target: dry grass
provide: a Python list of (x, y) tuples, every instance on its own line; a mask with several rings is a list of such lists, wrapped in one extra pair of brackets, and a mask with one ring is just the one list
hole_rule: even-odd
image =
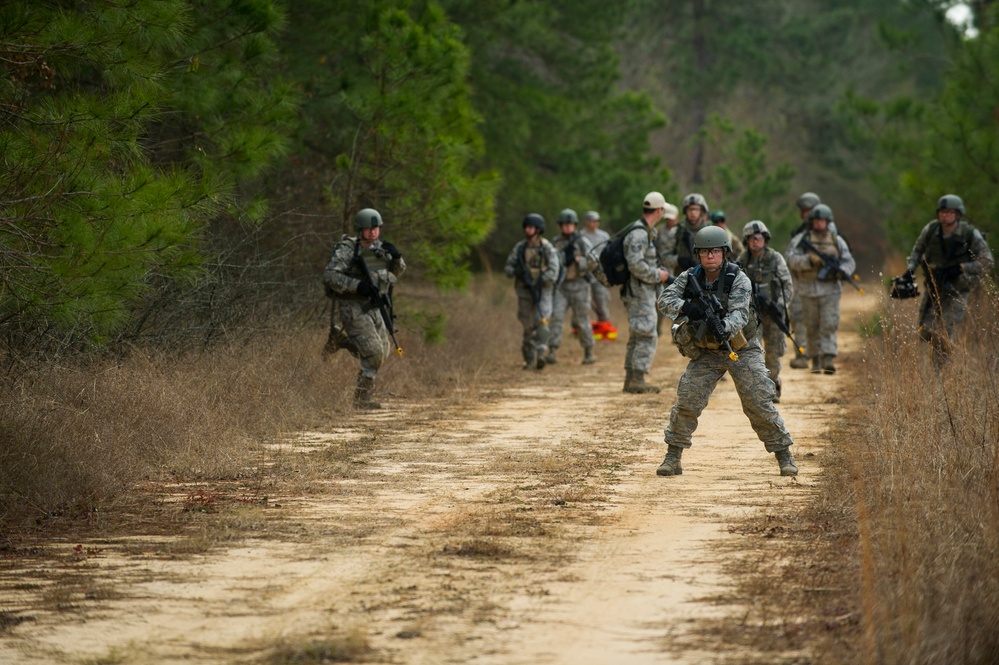
[[(0, 535), (30, 527), (40, 518), (57, 517), (99, 525), (142, 479), (211, 482), (237, 480), (259, 486), (302, 476), (307, 487), (319, 473), (298, 474), (295, 463), (277, 447), (260, 445), (280, 440), (281, 434), (348, 419), (358, 361), (343, 351), (324, 364), (320, 354), (328, 327), (327, 313), (304, 328), (286, 326), (283, 332), (270, 332), (195, 353), (133, 348), (124, 360), (87, 358), (34, 367), (0, 388)], [(377, 393), (388, 396), (448, 397), (457, 401), (471, 396), (487, 363), (516, 351), (518, 333), (509, 283), (485, 280), (468, 293), (442, 297), (429, 288), (414, 286), (399, 293), (399, 341), (405, 350), (403, 359), (389, 359), (379, 375)], [(348, 468), (350, 461), (327, 459), (326, 463)]]
[(927, 345), (917, 338), (911, 305), (886, 301), (864, 358), (863, 375), (854, 377), (858, 390), (847, 398), (848, 418), (830, 428), (830, 443), (820, 460), (824, 468), (823, 482), (808, 506), (755, 517), (740, 528), (769, 542), (766, 549), (783, 554), (763, 563), (739, 562), (745, 581), (739, 597), (752, 606), (741, 626), (721, 628), (727, 641), (748, 643), (759, 653), (806, 648), (795, 662), (834, 663), (999, 663), (999, 383), (999, 295), (991, 284), (974, 300), (947, 366), (936, 372)]

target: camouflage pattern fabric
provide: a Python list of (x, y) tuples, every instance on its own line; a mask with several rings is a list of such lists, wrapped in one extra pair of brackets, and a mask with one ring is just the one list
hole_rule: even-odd
[(834, 356), (838, 355), (837, 333), (840, 320), (840, 306), (841, 292), (818, 296), (802, 296), (803, 319), (807, 330), (807, 337), (806, 356), (813, 358), (817, 356), (828, 355)]
[(526, 363), (533, 363), (538, 356), (543, 356), (547, 354), (550, 333), (549, 324), (553, 309), (553, 287), (542, 287), (539, 302), (535, 304), (530, 289), (519, 281), (514, 285), (518, 300), (518, 318), (523, 328), (522, 355)]
[(631, 275), (629, 282), (622, 287), (622, 300), (628, 313), (629, 337), (626, 348), (625, 369), (648, 373), (651, 369), (658, 346), (656, 301), (659, 278), (659, 266), (655, 243), (657, 235), (655, 229), (650, 229), (643, 221), (642, 226), (628, 233), (624, 241), (624, 252)]
[(549, 348), (554, 350), (560, 347), (562, 338), (564, 321), (568, 308), (572, 309), (572, 324), (578, 329), (578, 340), (583, 349), (592, 348), (594, 343), (592, 327), (589, 318), (591, 304), (590, 297), (590, 285), (584, 278), (565, 282), (555, 291), (552, 318), (551, 316)]
[(739, 360), (731, 361), (724, 350), (705, 350), (696, 358), (690, 361), (678, 383), (676, 400), (671, 410), (669, 422), (664, 431), (664, 440), (669, 445), (690, 448), (692, 436), (698, 425), (698, 420), (718, 382), (726, 372), (730, 374), (750, 424), (767, 451), (771, 453), (787, 449), (793, 442), (781, 416), (773, 405), (776, 389), (764, 364), (762, 350), (757, 340), (753, 340), (739, 351)]

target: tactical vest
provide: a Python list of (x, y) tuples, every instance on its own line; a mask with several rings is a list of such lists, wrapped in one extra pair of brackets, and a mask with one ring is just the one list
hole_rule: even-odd
[[(696, 279), (706, 294), (714, 294), (718, 299), (724, 310), (728, 311), (729, 298), (731, 289), (737, 276), (741, 271), (739, 265), (733, 262), (726, 262), (724, 268), (724, 274), (711, 285), (706, 284), (705, 273), (699, 266), (688, 274), (688, 284), (685, 288), (683, 295), (684, 300), (695, 298), (693, 291), (689, 285), (689, 279)], [(732, 347), (736, 351), (744, 347), (757, 336), (760, 323), (758, 314), (751, 296), (749, 306), (748, 319), (746, 325), (731, 337), (729, 341)], [(689, 322), (693, 325), (692, 338), (693, 345), (701, 348), (716, 349), (720, 348), (724, 345), (709, 331), (705, 320)]]
[[(386, 281), (379, 278), (381, 271), (388, 271), (392, 260), (388, 253), (379, 247), (365, 248), (361, 247), (360, 242), (355, 239), (355, 257), (359, 258), (367, 268), (367, 274), (370, 275), (375, 286), (384, 293), (390, 284)], [(352, 268), (350, 275), (362, 280), (366, 280), (365, 271), (355, 262)]]
[(562, 263), (560, 273), (563, 279), (558, 281), (574, 281), (582, 277), (576, 259), (579, 256), (583, 255), (580, 240), (580, 234), (577, 232), (568, 238), (560, 236), (553, 241), (554, 246), (559, 250), (560, 259)]
[(543, 237), (537, 246), (531, 246), (525, 240), (521, 246), (520, 255), (520, 263), (524, 270), (524, 281), (529, 286), (535, 285), (538, 281), (541, 275), (548, 267), (543, 248), (546, 241)]
[(958, 263), (970, 262), (974, 260), (971, 250), (975, 228), (964, 221), (960, 221), (952, 234), (948, 238), (944, 237), (941, 224), (937, 221), (932, 223), (927, 239), (927, 245), (924, 252), (924, 261), (932, 269), (954, 265)]
[[(818, 239), (810, 230), (805, 237), (816, 249), (824, 254), (835, 256), (839, 258), (841, 254), (837, 240), (838, 236), (836, 232), (828, 232), (823, 239)], [(803, 278), (817, 280), (819, 272), (822, 266), (817, 266), (813, 264), (809, 264), (809, 269), (797, 271), (798, 275)], [(811, 250), (805, 250), (806, 254), (811, 254)]]
[(762, 295), (772, 302), (777, 303), (783, 298), (783, 287), (777, 271), (778, 267), (777, 254), (771, 247), (766, 246), (758, 260), (754, 259), (748, 250), (743, 251), (739, 258), (739, 262), (743, 270), (753, 283), (758, 295)]

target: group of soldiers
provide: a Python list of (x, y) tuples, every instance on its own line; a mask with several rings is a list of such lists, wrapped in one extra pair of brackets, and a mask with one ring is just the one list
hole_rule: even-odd
[[(654, 190), (643, 198), (641, 216), (621, 234), (628, 275), (620, 291), (629, 326), (623, 390), (628, 393), (659, 393), (660, 388), (647, 382), (665, 320), (669, 319), (672, 341), (687, 361), (665, 431), (666, 456), (655, 472), (662, 477), (682, 474), (681, 457), (718, 382), (730, 375), (754, 431), (777, 462), (781, 476), (796, 476), (798, 470), (790, 449), (794, 442), (775, 406), (781, 401), (781, 362), (789, 338), (795, 346), (792, 368), (809, 368), (813, 374), (835, 374), (842, 284), (858, 279), (849, 243), (838, 233), (831, 208), (809, 191), (796, 200), (802, 222), (782, 254), (771, 246), (772, 235), (763, 220), (751, 220), (743, 226), (741, 236), (729, 231), (724, 211), (710, 211), (704, 196), (696, 192), (685, 196), (679, 209)], [(596, 363), (591, 309), (599, 322), (609, 322), (609, 284), (598, 256), (612, 236), (599, 228), (600, 214), (587, 211), (582, 231), (575, 210), (563, 209), (558, 215), (559, 236), (546, 240), (544, 216), (532, 212), (522, 219), (523, 238), (514, 246), (505, 263), (505, 275), (514, 279), (523, 334), (521, 348), (525, 369), (538, 370), (557, 362), (568, 312), (583, 354), (582, 364)], [(333, 300), (327, 355), (345, 347), (360, 360), (354, 403), (357, 408), (379, 408), (371, 396), (378, 369), (390, 353), (392, 340), (391, 291), (406, 266), (397, 248), (380, 239), (381, 215), (371, 208), (355, 215), (356, 237), (342, 237), (323, 275), (327, 293)], [(931, 343), (936, 364), (945, 362), (954, 330), (962, 321), (969, 293), (993, 266), (993, 256), (981, 233), (965, 220), (965, 207), (960, 198), (949, 193), (938, 200), (936, 218), (925, 226), (913, 248), (905, 274), (893, 280), (892, 297), (905, 298), (918, 295), (913, 272), (923, 266), (926, 289), (920, 311), (920, 336)]]

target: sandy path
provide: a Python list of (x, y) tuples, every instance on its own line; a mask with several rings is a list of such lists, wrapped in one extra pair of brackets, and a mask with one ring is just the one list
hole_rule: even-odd
[[(13, 559), (0, 564), (0, 595), (8, 627), (0, 633), (0, 663), (60, 663), (102, 658), (115, 663), (254, 663), (273, 643), (296, 644), (332, 636), (361, 635), (373, 649), (366, 662), (419, 663), (697, 663), (718, 660), (717, 646), (690, 639), (688, 628), (702, 618), (738, 616), (741, 608), (723, 599), (731, 584), (721, 569), (722, 552), (739, 551), (741, 536), (727, 529), (735, 520), (803, 499), (819, 473), (824, 432), (838, 415), (837, 392), (846, 389), (844, 375), (818, 376), (787, 368), (781, 411), (796, 441), (799, 479), (783, 479), (748, 425), (730, 381), (721, 383), (705, 413), (680, 477), (659, 479), (653, 472), (663, 455), (662, 431), (685, 360), (663, 339), (651, 378), (665, 388), (662, 396), (622, 394), (624, 334), (619, 342), (599, 343), (597, 365), (579, 366), (580, 350), (567, 343), (561, 363), (536, 374), (511, 366), (498, 372), (482, 399), (441, 405), (392, 400), (394, 411), (368, 415), (298, 438), (312, 449), (356, 446), (349, 469), (329, 479), (329, 491), (279, 499), (281, 509), (250, 516), (263, 522), (258, 535), (203, 555), (164, 556), (147, 537), (138, 548), (122, 538), (83, 543), (101, 550), (93, 556), (73, 557), (71, 542), (48, 544), (46, 556)], [(859, 348), (853, 313), (870, 304), (847, 292), (839, 342), (843, 351)], [(91, 595), (53, 609), (53, 585), (81, 583)], [(266, 529), (267, 520), (280, 520), (281, 529)]]

